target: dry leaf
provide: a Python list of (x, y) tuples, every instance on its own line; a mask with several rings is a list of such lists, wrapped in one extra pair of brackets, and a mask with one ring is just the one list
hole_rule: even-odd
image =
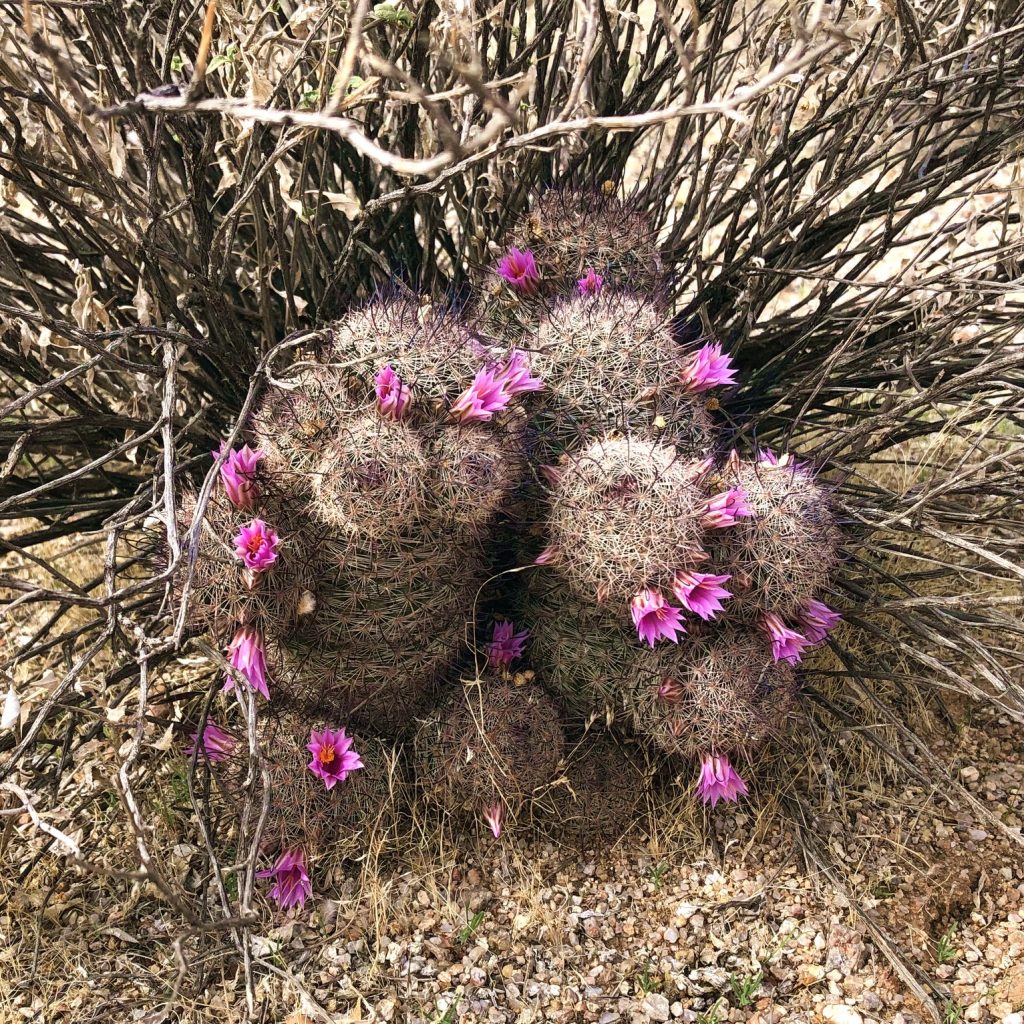
[(144, 287), (141, 277), (134, 298), (134, 302), (136, 311), (140, 325), (145, 326), (152, 326), (154, 322), (155, 303), (152, 297)]
[(20, 722), (21, 708), (20, 700), (15, 690), (13, 685), (11, 685), (7, 694), (3, 705), (2, 716), (0, 716), (0, 731), (6, 731), (12, 729)]
[(174, 739), (174, 724), (168, 726), (159, 739), (148, 746), (161, 751), (167, 751), (171, 749)]
[(356, 218), (360, 213), (362, 208), (357, 199), (341, 192), (322, 191), (320, 194), (333, 209), (337, 209), (350, 221)]

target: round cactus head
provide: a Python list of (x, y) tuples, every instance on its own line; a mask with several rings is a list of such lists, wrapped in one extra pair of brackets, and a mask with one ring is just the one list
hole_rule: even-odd
[(696, 758), (709, 751), (750, 755), (769, 739), (782, 734), (795, 707), (795, 680), (792, 668), (786, 663), (774, 663), (766, 637), (755, 628), (728, 626), (719, 630), (706, 627), (697, 630), (679, 647), (660, 646), (638, 666), (625, 697), (629, 717), (636, 731), (667, 753)]
[(323, 448), (335, 435), (340, 417), (353, 408), (335, 376), (323, 366), (299, 371), (293, 378), (281, 384), (272, 384), (263, 395), (252, 417), (251, 428), (254, 447), (265, 453), (264, 472), (280, 478), (280, 484), (301, 493), (308, 493), (312, 475), (322, 455)]
[(507, 506), (513, 494), (521, 485), (524, 467), (521, 429), (507, 426), (499, 430), (487, 423), (441, 424), (430, 435), (427, 448), (429, 487), (432, 496), (431, 513), (434, 521), (457, 532), (479, 533)]
[(663, 444), (625, 437), (605, 437), (562, 463), (556, 468), (548, 522), (549, 538), (561, 554), (557, 570), (579, 595), (601, 601), (609, 599), (627, 603), (642, 589), (669, 585), (677, 572), (697, 563), (702, 556), (701, 498), (698, 484), (705, 466), (683, 461), (675, 450)]
[[(384, 741), (345, 729), (338, 723), (291, 712), (259, 718), (257, 729), (259, 752), (269, 773), (269, 806), (263, 829), (261, 847), (272, 856), (290, 849), (303, 848), (308, 861), (317, 863), (359, 856), (364, 850), (371, 830), (379, 836), (395, 830), (406, 794), (406, 784), (392, 747)], [(223, 765), (223, 778), (230, 789), (239, 786), (249, 773), (248, 752), (240, 741)]]
[(478, 336), (454, 315), (404, 297), (377, 300), (362, 309), (353, 311), (332, 327), (327, 358), (341, 366), (341, 371), (353, 401), (364, 407), (377, 404), (387, 416), (421, 422), (444, 415), (466, 385), (492, 356)]
[(606, 733), (588, 732), (567, 754), (558, 778), (545, 794), (542, 803), (551, 823), (551, 831), (559, 838), (565, 837), (588, 843), (618, 839), (644, 819), (651, 795), (651, 771), (643, 752), (636, 744), (627, 746)]
[(532, 404), (539, 457), (551, 460), (608, 431), (616, 430), (672, 443), (685, 457), (703, 457), (712, 445), (713, 427), (704, 404), (686, 389), (683, 379), (686, 363), (659, 308), (649, 300), (631, 293), (607, 289), (597, 296), (572, 296), (557, 301), (542, 316), (531, 346), (531, 366), (546, 384)]
[(737, 520), (728, 529), (710, 530), (708, 542), (715, 571), (730, 574), (734, 600), (730, 608), (749, 617), (771, 613), (784, 617), (797, 614), (804, 604), (827, 586), (838, 561), (839, 534), (827, 490), (817, 482), (811, 469), (787, 456), (780, 458), (763, 451), (754, 462), (730, 457), (721, 476), (725, 487), (741, 488), (751, 515)]
[(496, 838), (517, 815), (536, 791), (551, 780), (565, 747), (558, 706), (533, 684), (520, 685), (489, 675), (477, 685), (466, 686), (422, 724), (415, 737), (416, 776), (429, 803), (456, 817), (474, 819), (485, 825)]
[(633, 205), (616, 195), (613, 188), (593, 189), (549, 189), (538, 196), (529, 214), (513, 233), (512, 244), (533, 253), (541, 281), (555, 281), (565, 290), (570, 288), (584, 294), (592, 294), (607, 285), (649, 290), (656, 289), (662, 281), (662, 262), (657, 244), (657, 234), (647, 217)]
[(425, 515), (428, 507), (427, 486), (428, 463), (418, 435), (407, 423), (385, 418), (370, 411), (340, 421), (334, 433), (321, 447), (321, 457), (312, 474), (312, 498), (309, 511), (316, 519), (349, 535), (371, 538), (399, 534)]

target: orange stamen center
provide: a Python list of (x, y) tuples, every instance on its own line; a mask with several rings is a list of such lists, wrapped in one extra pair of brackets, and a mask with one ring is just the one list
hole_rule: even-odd
[(336, 758), (336, 753), (334, 745), (330, 744), (322, 746), (318, 754), (318, 759), (322, 765), (327, 766), (332, 765)]

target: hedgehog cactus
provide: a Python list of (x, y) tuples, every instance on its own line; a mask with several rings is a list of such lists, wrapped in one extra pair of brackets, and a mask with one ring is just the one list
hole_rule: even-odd
[(758, 454), (757, 461), (744, 461), (733, 455), (728, 460), (721, 476), (725, 486), (742, 489), (750, 515), (735, 523), (732, 529), (716, 531), (709, 547), (711, 566), (731, 576), (732, 612), (751, 618), (767, 614), (783, 617), (796, 616), (807, 602), (827, 587), (838, 560), (839, 533), (827, 491), (816, 480), (811, 468), (787, 455), (780, 458), (768, 452)]
[(644, 215), (617, 195), (610, 182), (599, 189), (549, 189), (538, 196), (529, 215), (514, 231), (508, 244), (533, 253), (542, 281), (560, 285), (562, 291), (574, 290), (592, 294), (602, 285), (624, 286), (655, 293), (662, 283), (663, 267), (657, 243), (657, 233)]
[[(292, 849), (303, 848), (308, 864), (320, 866), (359, 855), (371, 830), (382, 836), (395, 832), (407, 791), (393, 748), (382, 740), (363, 734), (350, 734), (334, 722), (314, 719), (290, 711), (282, 715), (260, 718), (257, 731), (259, 750), (269, 774), (269, 803), (260, 844), (271, 858)], [(230, 791), (241, 784), (248, 772), (248, 754), (244, 742), (235, 744), (230, 758), (217, 767)], [(340, 769), (332, 774), (329, 770), (336, 761)], [(323, 739), (339, 743), (314, 742)]]
[[(404, 726), (458, 659), (479, 588), (486, 576), (485, 538), (492, 523), (510, 501), (523, 473), (521, 393), (541, 387), (521, 353), (499, 358), (452, 316), (427, 316), (411, 301), (394, 299), (355, 312), (329, 331), (329, 363), (299, 369), (292, 379), (275, 383), (262, 399), (251, 424), (252, 446), (230, 456), (201, 528), (193, 584), (192, 625), (217, 630), (227, 643), (240, 627), (258, 636), (279, 701), (300, 708), (327, 707), (364, 725), (389, 731)], [(468, 423), (458, 413), (459, 402), (483, 373), (496, 381), (498, 407)], [(182, 499), (182, 526), (190, 525), (196, 500), (188, 493)]]
[(558, 466), (555, 471), (548, 518), (548, 535), (555, 548), (563, 553), (556, 568), (576, 594), (601, 602), (611, 599), (626, 607), (637, 592), (645, 588), (668, 586), (679, 571), (695, 567), (704, 556), (702, 548), (704, 500), (698, 484), (708, 467), (702, 463), (684, 462), (675, 450), (663, 444), (622, 437), (603, 437)]
[(495, 837), (500, 836), (508, 822), (514, 821), (536, 792), (553, 778), (564, 748), (559, 709), (553, 700), (528, 682), (520, 686), (489, 673), (476, 685), (465, 686), (420, 726), (414, 741), (416, 777), (428, 802), (456, 818), (474, 818), (485, 825)]
[[(475, 818), (497, 836), (554, 777), (564, 744), (558, 704), (509, 670), (530, 633), (540, 676), (576, 722), (624, 722), (651, 750), (700, 762), (698, 794), (712, 805), (747, 792), (735, 768), (783, 731), (795, 708), (794, 666), (806, 648), (823, 642), (840, 617), (821, 600), (836, 564), (839, 539), (827, 492), (807, 465), (767, 452), (720, 461), (711, 390), (736, 384), (730, 356), (713, 340), (680, 346), (657, 294), (662, 266), (650, 228), (613, 196), (553, 191), (541, 197), (496, 266), (489, 308), (479, 311), (493, 339), (448, 311), (402, 296), (375, 301), (325, 330), (322, 357), (269, 386), (222, 470), (195, 538), (190, 624), (219, 633), (231, 668), (227, 688), (243, 679), (270, 702), (259, 706), (282, 738), (274, 756), (294, 761), (294, 744), (323, 716), (394, 736), (417, 723), (414, 765), (427, 800), (454, 816)], [(297, 900), (309, 886), (306, 856), (317, 851), (324, 793), (298, 784), (353, 790), (371, 775), (331, 761), (337, 744), (326, 734), (309, 742), (329, 760), (277, 782), (306, 841), (277, 823), (275, 889), (284, 900)], [(551, 803), (566, 821), (627, 818), (635, 807), (636, 779), (611, 741), (600, 741), (571, 758)], [(503, 575), (506, 586), (524, 581), (515, 607), (518, 626), (501, 619), (486, 646), (486, 676), (437, 707), (435, 698), (459, 665), (485, 582)], [(527, 574), (494, 574), (491, 562), (509, 549), (532, 566)], [(227, 757), (224, 738), (214, 733), (205, 748), (211, 761)], [(185, 491), (179, 526), (191, 526), (197, 499)]]

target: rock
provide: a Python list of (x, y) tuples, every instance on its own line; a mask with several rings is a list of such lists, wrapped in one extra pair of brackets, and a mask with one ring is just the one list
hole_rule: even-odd
[(649, 1018), (654, 1021), (661, 1022), (668, 1021), (670, 1016), (670, 1004), (668, 999), (662, 993), (651, 992), (646, 995), (642, 1004), (642, 1008)]
[(1013, 1006), (1015, 1010), (1020, 1010), (1024, 1009), (1024, 971), (1018, 970), (1007, 978), (1006, 989), (1006, 1000)]
[(821, 1015), (824, 1020), (832, 1022), (832, 1024), (863, 1024), (863, 1019), (860, 1013), (853, 1008), (845, 1004), (832, 1004), (825, 1007), (821, 1010)]
[(862, 993), (861, 1002), (864, 1007), (867, 1011), (875, 1013), (881, 1010), (883, 1006), (882, 999), (873, 990), (867, 989)]
[(1001, 1024), (1024, 1024), (1024, 1013), (1015, 1012), (1006, 1015), (1002, 1020)]
[(825, 975), (825, 970), (821, 965), (813, 964), (803, 964), (798, 968), (797, 975), (797, 979), (799, 984), (806, 987), (815, 984), (823, 979)]
[(837, 968), (845, 974), (850, 974), (862, 965), (866, 957), (866, 948), (860, 932), (841, 924), (835, 923), (830, 930), (828, 949), (825, 966), (826, 972)]

